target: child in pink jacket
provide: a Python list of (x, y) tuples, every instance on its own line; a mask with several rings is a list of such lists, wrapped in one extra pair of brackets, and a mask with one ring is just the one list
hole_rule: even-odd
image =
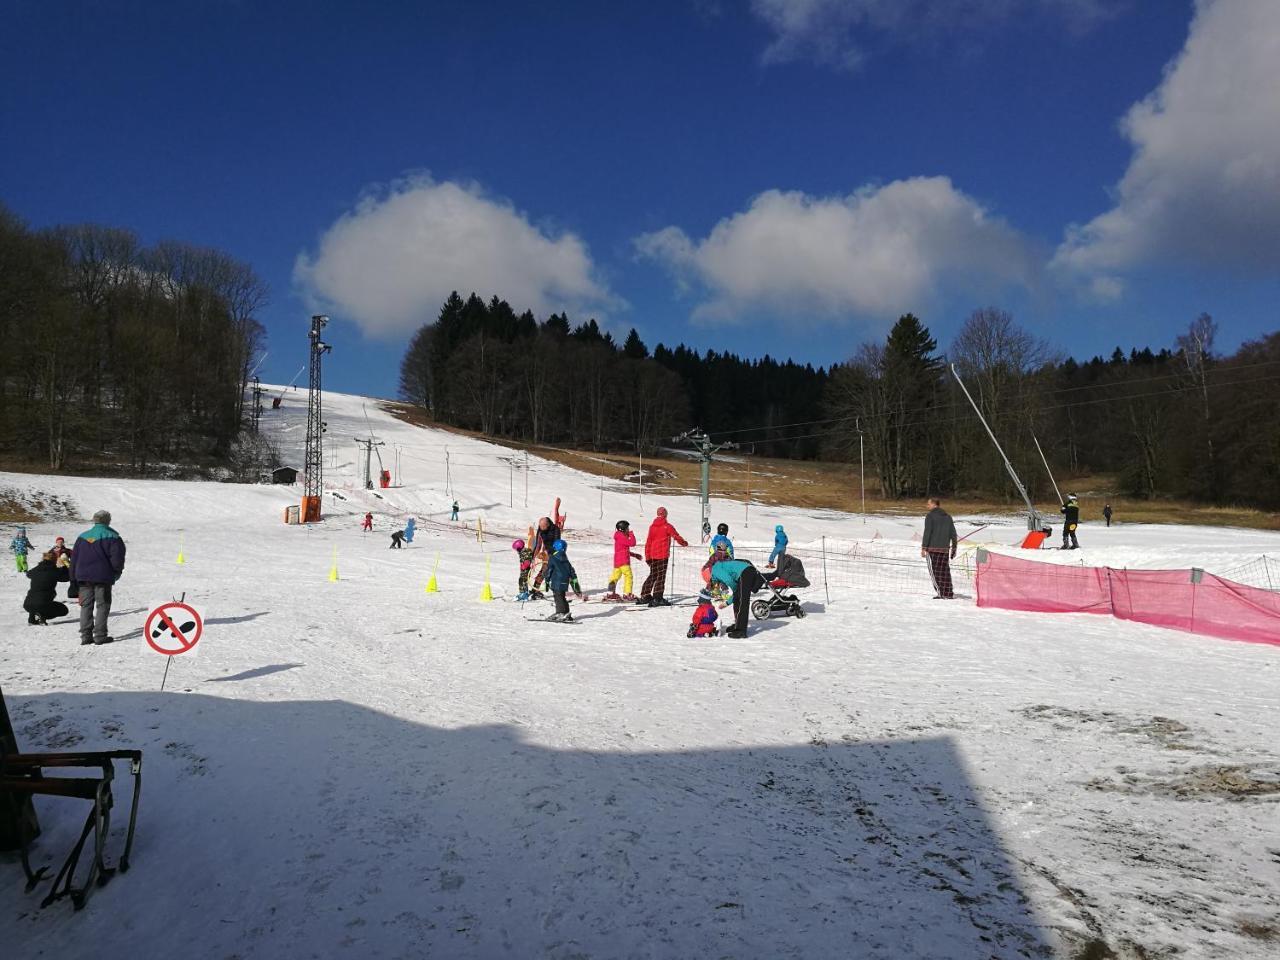
[[(629, 530), (629, 521), (621, 520), (616, 523), (616, 531), (614, 535), (614, 566), (608, 586), (608, 591), (602, 600), (609, 601), (624, 601), (631, 602), (635, 600), (633, 593), (633, 575), (630, 562), (633, 557), (639, 559), (638, 555), (631, 552), (637, 544), (635, 534)], [(615, 591), (615, 587), (620, 579), (625, 593), (620, 597)]]

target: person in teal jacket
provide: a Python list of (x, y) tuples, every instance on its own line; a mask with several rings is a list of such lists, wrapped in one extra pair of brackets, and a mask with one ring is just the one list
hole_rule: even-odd
[(775, 528), (775, 533), (774, 546), (767, 562), (769, 566), (773, 566), (777, 558), (784, 554), (788, 543), (788, 539), (783, 526), (779, 524)]
[(729, 638), (744, 638), (747, 634), (747, 622), (751, 595), (759, 591), (763, 586), (765, 581), (757, 569), (749, 561), (736, 559), (720, 561), (712, 566), (711, 575), (713, 582), (718, 582), (732, 591), (735, 616), (735, 625), (725, 633)]

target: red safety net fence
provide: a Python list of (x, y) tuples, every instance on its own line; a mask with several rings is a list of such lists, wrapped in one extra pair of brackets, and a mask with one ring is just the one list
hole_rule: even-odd
[(1202, 635), (1252, 642), (1280, 645), (1280, 594), (1230, 581), (1196, 568), (1188, 570), (1130, 570), (1060, 565), (1027, 560), (981, 550), (978, 554), (975, 579), (978, 606), (1028, 611), (1096, 613)]

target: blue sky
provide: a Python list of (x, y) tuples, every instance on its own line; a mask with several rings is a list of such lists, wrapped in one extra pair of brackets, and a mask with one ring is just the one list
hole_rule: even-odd
[(1219, 319), (1223, 348), (1280, 328), (1280, 5), (1272, 0), (709, 0), (633, 3), (36, 3), (4, 1), (0, 48), (0, 200), (35, 227), (86, 220), (133, 228), (146, 243), (169, 237), (220, 248), (251, 264), (270, 286), (268, 379), (288, 380), (303, 362), (308, 315), (319, 308), (334, 316), (329, 386), (391, 396), (406, 336), (455, 288), (498, 294), (540, 315), (557, 308), (659, 341), (832, 363), (884, 332), (900, 312), (917, 312), (945, 347), (972, 308), (999, 305), (1060, 349), (1081, 358), (1131, 344), (1164, 346), (1202, 310)]

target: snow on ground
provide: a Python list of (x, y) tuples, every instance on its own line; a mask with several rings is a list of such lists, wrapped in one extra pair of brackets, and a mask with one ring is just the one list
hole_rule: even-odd
[[(25, 749), (142, 747), (145, 779), (132, 870), (94, 893), (81, 914), (24, 893), (17, 864), (0, 862), (5, 957), (816, 957), (932, 958), (1098, 956), (1271, 958), (1280, 942), (1280, 648), (1196, 637), (1098, 617), (1010, 613), (902, 594), (807, 595), (808, 618), (754, 622), (748, 640), (686, 640), (689, 606), (658, 610), (577, 604), (578, 626), (528, 622), (547, 608), (510, 602), (517, 576), (508, 540), (563, 497), (572, 557), (589, 592), (602, 588), (613, 521), (625, 516), (641, 534), (660, 502), (686, 536), (696, 536), (696, 500), (638, 491), (532, 458), (526, 475), (523, 453), (399, 422), (358, 398), (326, 395), (334, 490), (324, 525), (290, 528), (280, 522), (291, 488), (0, 475), (0, 486), (66, 496), (84, 517), (105, 506), (129, 545), (128, 571), (116, 590), (112, 646), (80, 648), (71, 621), (26, 627), (19, 576), (2, 576), (0, 678)], [(1086, 523), (1080, 552), (1043, 554), (1054, 561), (1226, 569), (1280, 548), (1276, 533)], [(767, 548), (777, 522), (797, 541), (880, 539), (908, 551), (921, 522), (753, 506), (750, 529), (741, 529), (742, 504), (715, 504), (745, 549)], [(198, 656), (176, 659), (161, 694), (163, 663), (139, 638), (149, 605), (185, 593), (207, 618)], [(359, 489), (355, 439), (373, 429), (390, 464), (399, 445), (404, 487), (373, 493)], [(42, 801), (37, 863), (61, 860), (80, 821), (75, 803)], [(296, 393), (263, 423), (300, 462), (306, 397)], [(388, 551), (387, 531), (416, 514), (420, 534), (403, 552)], [(1019, 523), (1006, 519), (971, 538), (999, 546), (1019, 539)], [(32, 526), (38, 545), (81, 531), (84, 520)], [(478, 602), (487, 560), (498, 603)], [(468, 528), (446, 522), (455, 490)], [(361, 535), (357, 520), (374, 510), (378, 532)], [(422, 590), (438, 560), (439, 594)], [(957, 516), (962, 535), (986, 520)], [(476, 541), (476, 519), (499, 535)], [(336, 551), (339, 581), (326, 579)]]

